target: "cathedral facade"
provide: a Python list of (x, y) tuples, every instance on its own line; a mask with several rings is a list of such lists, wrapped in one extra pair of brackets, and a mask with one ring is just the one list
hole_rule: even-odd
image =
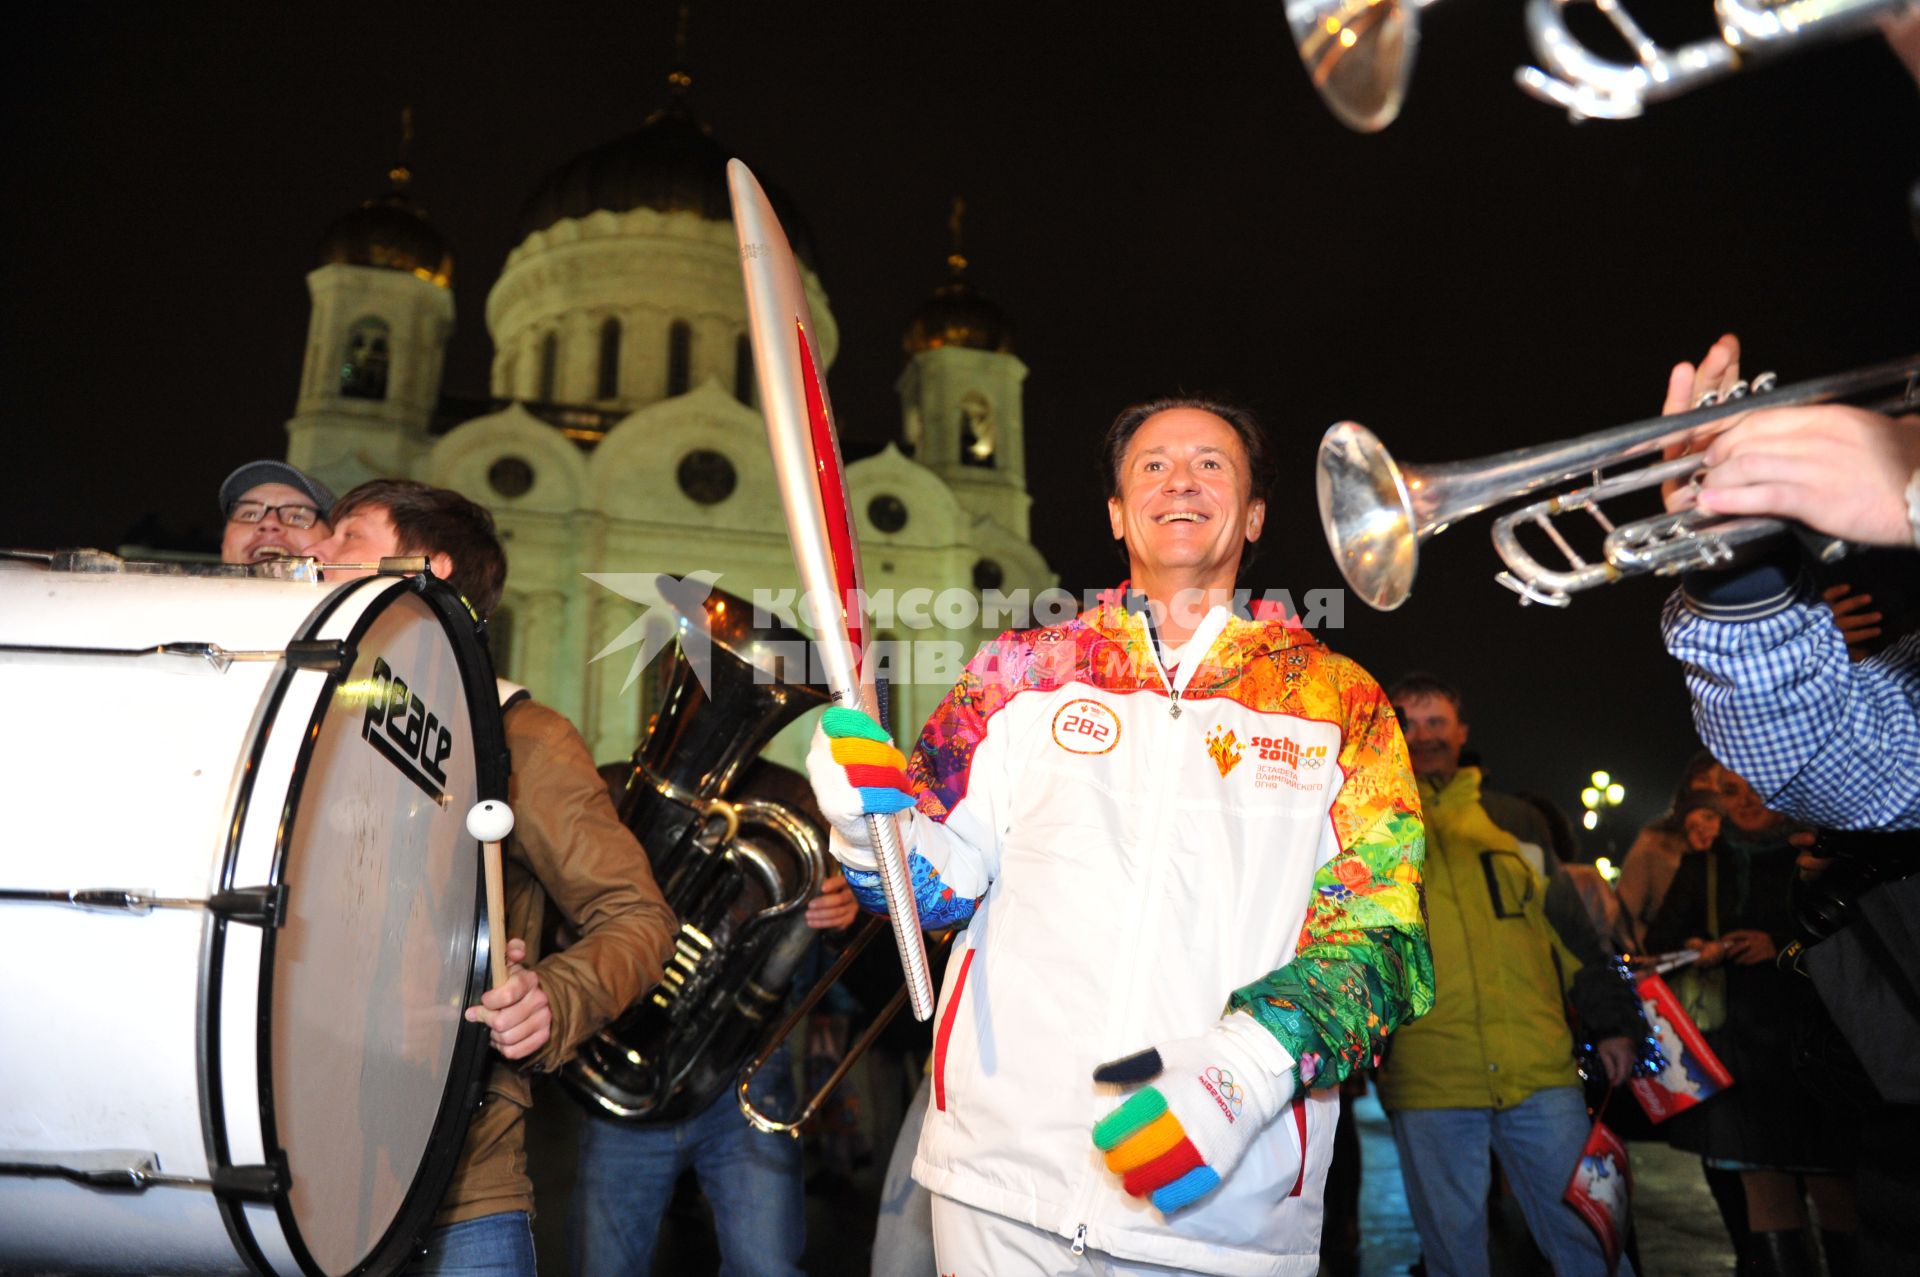
[[(798, 588), (757, 399), (744, 295), (724, 179), (725, 153), (678, 99), (634, 133), (568, 161), (544, 181), (525, 206), (518, 241), (486, 300), (493, 352), (490, 399), (463, 403), (441, 393), (443, 358), (453, 334), (453, 264), (443, 240), (407, 195), (405, 169), (395, 169), (393, 190), (334, 223), (308, 280), (313, 309), (287, 459), (342, 491), (372, 476), (406, 476), (458, 490), (494, 511), (511, 562), (505, 598), (489, 627), (500, 671), (573, 719), (602, 762), (629, 755), (647, 720), (649, 679), (632, 677), (641, 637), (664, 638), (672, 622), (646, 584), (654, 574), (696, 575), (735, 595), (778, 599)], [(1021, 364), (1005, 317), (970, 288), (956, 242), (947, 280), (908, 325), (900, 380), (901, 438), (846, 470), (868, 590), (910, 600), (882, 637), (901, 640), (895, 730), (910, 736), (957, 674), (945, 654), (971, 651), (1003, 625), (960, 609), (915, 607), (913, 591), (1041, 591), (1055, 579), (1029, 538)], [(775, 192), (773, 201), (798, 252), (822, 356), (831, 365), (839, 331), (797, 213)], [(807, 719), (782, 734), (771, 755), (796, 766), (812, 727)]]

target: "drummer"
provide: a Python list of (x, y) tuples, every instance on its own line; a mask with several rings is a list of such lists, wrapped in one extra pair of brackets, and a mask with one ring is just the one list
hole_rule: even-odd
[(329, 488), (286, 462), (263, 459), (240, 466), (225, 479), (219, 490), (220, 509), (225, 520), (221, 548), (221, 561), (231, 565), (246, 565), (272, 558), (302, 555), (332, 532), (327, 516), (335, 497)]
[[(495, 1059), (482, 1106), (473, 1119), (450, 1187), (409, 1274), (474, 1274), (533, 1277), (532, 1186), (525, 1172), (524, 1115), (531, 1100), (527, 1072), (552, 1070), (658, 981), (678, 927), (655, 883), (646, 853), (618, 817), (582, 737), (564, 717), (503, 680), (500, 685), (511, 765), (508, 799), (517, 819), (505, 846), (509, 979), (467, 1012), (468, 1019), (488, 1022)], [(351, 490), (332, 509), (333, 535), (306, 551), (323, 561), (368, 562), (395, 555), (426, 556), (434, 573), (458, 589), (478, 619), (490, 614), (501, 598), (507, 564), (489, 511), (455, 492), (407, 480), (372, 480)], [(537, 950), (542, 913), (549, 898), (580, 937), (564, 950), (541, 959)], [(329, 579), (367, 572), (328, 572)]]

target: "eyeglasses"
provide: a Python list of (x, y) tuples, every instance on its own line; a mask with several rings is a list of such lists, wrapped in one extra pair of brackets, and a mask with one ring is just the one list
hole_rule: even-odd
[(308, 504), (284, 504), (275, 506), (252, 500), (240, 500), (228, 512), (228, 521), (243, 524), (256, 524), (261, 522), (270, 514), (277, 515), (280, 522), (286, 526), (295, 529), (309, 529), (320, 519), (320, 513), (316, 507)]

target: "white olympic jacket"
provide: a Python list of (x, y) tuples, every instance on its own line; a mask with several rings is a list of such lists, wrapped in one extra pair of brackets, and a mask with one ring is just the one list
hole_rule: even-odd
[[(1159, 665), (1144, 616), (1103, 605), (1062, 626), (1005, 636), (984, 650), (927, 725), (909, 764), (920, 807), (909, 819), (910, 861), (924, 927), (967, 923), (950, 958), (935, 1021), (933, 1095), (913, 1171), (930, 1190), (1122, 1257), (1208, 1273), (1308, 1277), (1317, 1270), (1321, 1195), (1339, 1109), (1331, 1084), (1375, 1058), (1388, 1031), (1432, 1005), (1419, 879), (1423, 845), (1417, 798), (1396, 720), (1373, 679), (1296, 628), (1211, 612), (1171, 680)], [(1094, 1066), (1149, 1046), (1200, 1034), (1231, 1009), (1249, 1011), (1272, 1032), (1269, 1068), (1296, 1071), (1300, 1094), (1210, 1196), (1170, 1217), (1126, 1194), (1089, 1139), (1092, 1125), (1119, 1103), (1120, 1091), (1091, 1081)], [(833, 841), (864, 904), (884, 909), (870, 851)]]

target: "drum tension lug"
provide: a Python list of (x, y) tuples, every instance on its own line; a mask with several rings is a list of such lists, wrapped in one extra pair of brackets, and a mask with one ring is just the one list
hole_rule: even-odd
[(275, 1165), (247, 1165), (214, 1167), (211, 1179), (213, 1192), (218, 1196), (238, 1200), (272, 1204), (287, 1189), (289, 1177), (283, 1167)]
[(228, 890), (214, 893), (207, 902), (208, 909), (225, 920), (259, 926), (278, 928), (284, 919), (286, 896), (286, 885), (275, 885)]
[(338, 672), (350, 666), (353, 654), (345, 642), (338, 640), (298, 640), (287, 643), (283, 653), (283, 658), (288, 668), (295, 670), (317, 670), (325, 672)]

